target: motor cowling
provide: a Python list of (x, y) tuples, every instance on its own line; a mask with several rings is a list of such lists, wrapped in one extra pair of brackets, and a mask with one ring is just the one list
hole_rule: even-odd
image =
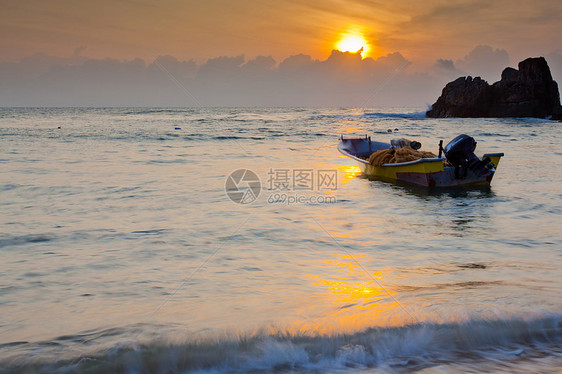
[(458, 175), (458, 169), (467, 168), (477, 175), (482, 176), (490, 175), (493, 171), (493, 166), (489, 161), (487, 162), (480, 160), (474, 153), (477, 143), (474, 138), (464, 134), (461, 134), (449, 142), (444, 149), (445, 156), (450, 163), (456, 168), (456, 175)]

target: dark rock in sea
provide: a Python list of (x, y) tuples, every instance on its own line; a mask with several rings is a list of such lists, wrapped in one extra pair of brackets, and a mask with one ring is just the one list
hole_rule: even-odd
[(551, 119), (555, 120), (562, 121), (562, 106), (560, 107), (558, 107), (553, 114)]
[(469, 76), (467, 77), (461, 77), (447, 84), (437, 101), (427, 113), (427, 117), (487, 117), (489, 104), (493, 99), (492, 89), (488, 83), (479, 77), (473, 78)]
[(518, 70), (508, 67), (502, 73), (501, 80), (491, 85), (480, 78), (462, 77), (446, 85), (437, 101), (427, 113), (428, 117), (436, 118), (451, 117), (530, 117), (562, 119), (562, 108), (560, 104), (560, 97), (557, 84), (552, 78), (550, 70), (546, 61), (542, 56), (538, 58), (529, 58), (519, 63)]

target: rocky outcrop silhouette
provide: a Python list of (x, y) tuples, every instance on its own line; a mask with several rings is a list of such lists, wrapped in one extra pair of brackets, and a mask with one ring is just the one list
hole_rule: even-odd
[(428, 117), (436, 118), (451, 117), (529, 117), (561, 119), (562, 115), (558, 85), (553, 79), (547, 63), (543, 57), (526, 59), (518, 64), (518, 70), (508, 67), (502, 73), (501, 80), (491, 85), (479, 77), (461, 77), (446, 85), (437, 101), (427, 113)]

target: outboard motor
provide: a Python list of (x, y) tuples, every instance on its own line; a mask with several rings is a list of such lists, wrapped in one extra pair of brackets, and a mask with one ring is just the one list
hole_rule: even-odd
[(471, 137), (465, 134), (461, 134), (448, 143), (444, 149), (445, 156), (450, 163), (455, 167), (455, 176), (460, 179), (460, 171), (463, 170), (463, 175), (466, 176), (467, 168), (471, 170), (475, 174), (479, 176), (485, 176), (489, 175), (495, 171), (493, 164), (491, 163), (489, 159), (481, 160), (474, 154), (477, 142)]

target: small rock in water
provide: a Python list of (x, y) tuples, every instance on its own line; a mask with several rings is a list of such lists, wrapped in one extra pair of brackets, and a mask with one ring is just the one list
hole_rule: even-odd
[(459, 265), (460, 268), (479, 269), (485, 269), (488, 267), (484, 264), (476, 263), (469, 263), (467, 264)]

